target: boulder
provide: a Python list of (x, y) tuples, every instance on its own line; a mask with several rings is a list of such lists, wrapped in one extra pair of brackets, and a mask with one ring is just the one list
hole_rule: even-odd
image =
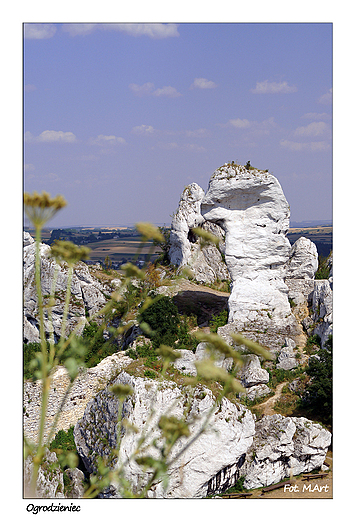
[(290, 208), (277, 179), (267, 172), (233, 164), (225, 164), (213, 173), (206, 193), (201, 202), (201, 213), (205, 220), (219, 224), (226, 233), (225, 259), (232, 282), (232, 290), (229, 302), (229, 321), (243, 323), (257, 320), (271, 316), (274, 321), (283, 324), (291, 313), (288, 297), (288, 289), (284, 282), (285, 274), (285, 265), (289, 258), (291, 247), (286, 235), (289, 226)]
[(66, 498), (82, 498), (84, 494), (85, 490), (85, 484), (84, 486), (85, 479), (85, 475), (80, 469), (76, 468), (69, 468), (64, 471), (70, 482), (68, 489), (65, 494)]
[(326, 456), (327, 450), (331, 442), (331, 434), (319, 424), (305, 418), (285, 417), (276, 413), (275, 415), (265, 416), (256, 423), (254, 440), (247, 454), (245, 463), (240, 472), (245, 476), (244, 487), (250, 489), (272, 485), (285, 478), (305, 472), (309, 472), (321, 468)]
[(278, 357), (278, 362), (275, 367), (279, 369), (290, 370), (295, 368), (300, 364), (296, 357), (297, 353), (296, 348), (296, 344), (291, 338), (286, 338), (285, 345), (281, 350)]
[(243, 356), (244, 360), (244, 365), (239, 375), (242, 384), (245, 388), (249, 388), (261, 384), (267, 384), (269, 381), (269, 374), (267, 370), (262, 369), (260, 365), (260, 361), (258, 356), (254, 354), (248, 354), (250, 355)]
[[(54, 425), (56, 414), (61, 410), (58, 420), (55, 425), (54, 434), (62, 429), (66, 431), (82, 417), (89, 401), (101, 390), (106, 387), (108, 381), (114, 378), (124, 368), (131, 363), (132, 359), (123, 352), (119, 352), (105, 358), (95, 367), (80, 371), (72, 386), (67, 370), (61, 366), (54, 370), (51, 375), (44, 434), (45, 440)], [(42, 380), (33, 381), (27, 379), (24, 383), (23, 396), (23, 428), (24, 436), (28, 442), (37, 443), (38, 439), (40, 420), (40, 409), (42, 390)], [(61, 402), (65, 399), (64, 404)]]
[(178, 208), (173, 217), (171, 226), (169, 258), (171, 263), (178, 266), (188, 265), (192, 255), (192, 244), (196, 242), (197, 238), (190, 230), (202, 224), (205, 221), (201, 215), (200, 209), (201, 201), (204, 195), (204, 191), (197, 183), (193, 183), (185, 187), (180, 199)]
[(289, 258), (286, 264), (286, 278), (307, 279), (313, 279), (318, 268), (318, 254), (316, 245), (310, 240), (304, 237), (300, 237), (293, 245), (291, 249)]

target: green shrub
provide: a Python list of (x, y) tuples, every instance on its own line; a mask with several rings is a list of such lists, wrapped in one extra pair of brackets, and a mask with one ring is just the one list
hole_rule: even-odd
[(330, 269), (327, 263), (329, 259), (324, 257), (320, 256), (319, 257), (319, 264), (317, 272), (315, 274), (315, 279), (328, 279), (330, 274)]
[(74, 426), (71, 426), (67, 432), (63, 430), (58, 431), (55, 437), (50, 444), (49, 448), (53, 451), (56, 450), (60, 450), (64, 452), (71, 451), (76, 451), (76, 447), (74, 439)]
[(153, 332), (151, 336), (152, 342), (154, 347), (157, 347), (161, 344), (165, 344), (169, 346), (173, 346), (177, 338), (180, 319), (176, 305), (173, 303), (172, 299), (166, 296), (162, 296), (154, 302), (139, 315), (139, 321), (147, 323)]
[(29, 379), (33, 377), (36, 369), (31, 362), (35, 360), (36, 354), (37, 352), (41, 352), (41, 347), (40, 343), (33, 342), (29, 343), (23, 345), (23, 365), (24, 379)]
[(316, 417), (328, 424), (332, 422), (332, 378), (333, 374), (332, 365), (332, 336), (329, 337), (323, 348), (318, 351), (317, 356), (320, 359), (314, 358), (310, 358), (308, 367), (305, 372), (312, 378), (303, 398), (302, 406)]
[(218, 314), (219, 315), (214, 316), (210, 322), (210, 328), (211, 332), (216, 333), (219, 327), (226, 325), (228, 322), (228, 310), (226, 309), (222, 311)]
[[(86, 367), (90, 368), (95, 366), (106, 357), (111, 355), (117, 352), (117, 345), (112, 341), (106, 341), (104, 337), (102, 328), (95, 322), (93, 322), (84, 328), (82, 336), (82, 341), (85, 348), (85, 355), (84, 359)], [(68, 354), (75, 358), (75, 352), (68, 351)]]

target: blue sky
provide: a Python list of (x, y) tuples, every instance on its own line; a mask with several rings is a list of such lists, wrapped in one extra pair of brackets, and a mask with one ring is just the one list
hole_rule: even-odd
[(244, 165), (249, 159), (253, 166), (269, 170), (279, 179), (291, 208), (291, 221), (330, 220), (332, 216), (332, 25), (327, 23), (281, 23), (83, 24), (26, 24), (24, 43), (24, 189), (29, 192), (46, 190), (53, 195), (61, 192), (69, 204), (52, 222), (53, 226), (81, 225), (114, 226), (145, 220), (169, 225), (184, 186), (195, 181), (206, 191), (212, 172), (225, 162), (233, 160)]

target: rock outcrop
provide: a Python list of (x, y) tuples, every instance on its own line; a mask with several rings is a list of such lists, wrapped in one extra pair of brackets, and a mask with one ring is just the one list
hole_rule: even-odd
[[(133, 361), (121, 351), (105, 358), (95, 367), (80, 371), (72, 386), (70, 386), (70, 378), (65, 367), (58, 367), (51, 376), (50, 389), (46, 417), (46, 422), (44, 435), (46, 439), (53, 425), (56, 415), (60, 409), (62, 400), (66, 396), (54, 433), (55, 434), (62, 429), (66, 431), (82, 417), (89, 401), (94, 398), (97, 393), (106, 387), (108, 381), (116, 376), (124, 368)], [(23, 429), (26, 440), (34, 443), (38, 442), (42, 385), (40, 380), (33, 382), (27, 379), (24, 383), (23, 400)]]
[[(243, 462), (245, 454), (252, 442), (255, 427), (253, 416), (249, 410), (240, 405), (235, 405), (224, 398), (220, 405), (211, 416), (209, 426), (183, 454), (169, 467), (169, 485), (165, 491), (162, 483), (157, 483), (150, 492), (150, 498), (197, 498), (206, 496), (211, 490), (210, 483), (216, 474), (226, 467), (236, 465)], [(77, 424), (74, 430), (74, 436), (78, 451), (88, 471), (92, 471), (96, 467), (97, 456), (105, 456), (107, 461), (111, 458), (112, 467), (124, 462), (126, 476), (136, 491), (145, 481), (147, 474), (143, 475), (141, 469), (130, 457), (136, 447), (140, 433), (121, 429), (120, 460), (112, 458), (112, 449), (116, 447), (116, 431), (118, 404), (116, 399), (108, 390), (104, 390), (90, 402), (82, 419)], [(159, 438), (158, 419), (163, 413), (181, 418), (186, 397), (176, 385), (168, 383), (159, 386), (155, 381), (131, 376), (122, 372), (113, 383), (130, 384), (134, 389), (134, 395), (126, 400), (123, 407), (123, 417), (137, 426), (141, 433), (145, 427), (149, 441)], [(211, 412), (215, 400), (210, 390), (202, 387), (196, 388), (186, 423), (190, 424), (192, 417), (196, 418), (194, 425), (190, 425), (191, 436), (178, 441), (171, 454), (172, 459), (200, 429), (207, 414)], [(158, 450), (150, 446), (144, 454), (158, 456)], [(219, 489), (228, 484), (226, 474), (225, 479), (219, 479)], [(149, 417), (152, 406), (156, 413), (153, 418)], [(119, 489), (112, 495), (119, 496)]]
[[(220, 227), (211, 223), (207, 223), (201, 214), (200, 208), (202, 199), (204, 195), (203, 189), (194, 182), (185, 188), (181, 196), (178, 208), (173, 218), (171, 228), (169, 257), (171, 263), (179, 267), (188, 266), (194, 277), (197, 282), (211, 283), (217, 280), (229, 280), (229, 275), (228, 270), (222, 258), (221, 251), (223, 252), (224, 242), (224, 232)], [(217, 248), (214, 244), (210, 244), (201, 249), (200, 244), (200, 239), (194, 234), (193, 228), (200, 227), (220, 238), (220, 248)]]
[(285, 417), (276, 413), (275, 415), (265, 416), (260, 420), (256, 422), (256, 428), (253, 442), (247, 454), (245, 463), (240, 472), (245, 475), (244, 486), (249, 489), (272, 485), (287, 477), (320, 468), (324, 462), (328, 448), (331, 442), (331, 433), (318, 424), (305, 418)]
[[(169, 468), (169, 484), (165, 490), (162, 482), (157, 482), (148, 494), (152, 498), (197, 498), (224, 491), (233, 485), (241, 476), (245, 476), (244, 486), (250, 489), (278, 482), (288, 476), (310, 471), (322, 467), (332, 435), (319, 425), (304, 418), (292, 418), (279, 415), (266, 416), (257, 422), (249, 410), (240, 404), (236, 405), (224, 398), (220, 406), (212, 413), (208, 427)], [(108, 465), (113, 468), (124, 465), (126, 478), (131, 484), (134, 491), (138, 491), (147, 481), (150, 473), (143, 473), (141, 467), (130, 457), (136, 448), (139, 437), (144, 430), (147, 435), (145, 456), (159, 456), (159, 449), (151, 445), (154, 438), (157, 447), (161, 441), (157, 423), (160, 416), (166, 414), (181, 418), (186, 397), (174, 383), (160, 384), (152, 380), (130, 376), (123, 371), (112, 384), (130, 384), (135, 393), (124, 401), (122, 415), (124, 420), (121, 424), (134, 424), (138, 429), (138, 434), (131, 428), (120, 426), (120, 454), (118, 458), (114, 450), (117, 445), (117, 429), (118, 401), (108, 388), (100, 392), (88, 405), (83, 416), (73, 431), (77, 448), (88, 472), (95, 471), (99, 457), (104, 457)], [(171, 455), (172, 459), (197, 432), (214, 405), (214, 399), (211, 391), (203, 387), (196, 387), (186, 420), (192, 435), (188, 438), (180, 438)], [(108, 497), (120, 497), (119, 488), (112, 487), (102, 495)], [(189, 423), (194, 416), (197, 421), (194, 426)], [(154, 408), (154, 417), (149, 413)]]
[[(71, 297), (65, 335), (68, 335), (75, 327), (80, 335), (86, 323), (86, 314), (91, 317), (96, 312), (105, 305), (106, 301), (105, 295), (110, 295), (110, 288), (104, 286), (92, 276), (87, 265), (79, 262), (74, 269), (71, 285)], [(41, 275), (41, 284), (44, 302), (48, 302), (53, 282), (56, 278), (55, 297), (55, 303), (51, 309), (52, 321), (48, 316), (48, 310), (45, 310), (45, 318), (44, 323), (47, 338), (53, 331), (55, 340), (60, 337), (62, 324), (65, 296), (68, 278), (68, 268), (64, 265), (58, 266), (54, 260), (49, 258), (50, 246), (40, 243)], [(35, 243), (29, 233), (25, 232), (24, 237), (23, 264), (24, 314), (24, 342), (39, 342), (39, 314), (35, 281)], [(53, 330), (51, 324), (53, 320)]]
[(24, 494), (25, 498), (64, 498), (64, 485), (63, 474), (58, 464), (58, 460), (56, 454), (50, 451), (46, 448), (42, 462), (39, 468), (35, 492), (35, 496), (33, 496), (30, 488), (33, 471), (33, 465), (32, 458), (28, 457), (24, 462)]
[(289, 226), (290, 208), (277, 179), (268, 172), (230, 164), (219, 168), (213, 173), (206, 193), (201, 203), (201, 212), (205, 219), (221, 226), (226, 234), (225, 260), (232, 280), (232, 290), (229, 302), (229, 322), (250, 322), (271, 315), (274, 321), (281, 323), (291, 314), (288, 298), (288, 289), (284, 282), (285, 274), (285, 265), (289, 258), (291, 247), (286, 235)]
[(293, 245), (290, 252), (290, 257), (286, 264), (286, 275), (285, 282), (289, 290), (289, 294), (288, 296), (295, 306), (307, 305), (310, 300), (312, 292), (314, 288), (314, 280), (315, 274), (318, 268), (318, 255), (316, 245), (311, 241), (304, 237), (300, 237)]
[(333, 294), (329, 280), (315, 280), (314, 289), (312, 296), (312, 310), (313, 312), (312, 319), (315, 325), (312, 333), (321, 337), (321, 345), (322, 347), (328, 338), (333, 332)]

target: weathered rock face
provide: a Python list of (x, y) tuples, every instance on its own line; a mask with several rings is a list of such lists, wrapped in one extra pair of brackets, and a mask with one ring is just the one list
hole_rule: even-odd
[(256, 422), (256, 429), (253, 442), (247, 454), (245, 463), (240, 472), (245, 476), (244, 486), (248, 489), (271, 485), (291, 475), (297, 475), (304, 472), (309, 472), (317, 468), (321, 468), (331, 441), (331, 434), (318, 424), (304, 418), (286, 417), (277, 414), (269, 416), (265, 416), (260, 420)]
[[(169, 485), (165, 492), (162, 483), (158, 483), (149, 494), (153, 498), (196, 498), (206, 496), (207, 492), (211, 492), (211, 481), (225, 467), (241, 464), (244, 460), (246, 452), (252, 442), (254, 431), (254, 421), (251, 412), (242, 406), (237, 406), (224, 398), (221, 405), (212, 415), (209, 426), (169, 469)], [(158, 389), (156, 382), (141, 378), (134, 378), (123, 372), (113, 383), (130, 384), (134, 389), (134, 395), (126, 400), (123, 407), (123, 417), (138, 427), (140, 431), (149, 424), (148, 433), (149, 440), (159, 437), (156, 422), (163, 413), (182, 418), (183, 403), (186, 398), (175, 384), (165, 384)], [(109, 458), (116, 443), (116, 430), (118, 405), (115, 397), (105, 389), (90, 402), (82, 419), (77, 424), (74, 430), (74, 436), (78, 451), (89, 471), (95, 468), (97, 456), (105, 456)], [(121, 432), (120, 461), (111, 458), (112, 466), (124, 461), (126, 476), (136, 490), (148, 475), (143, 476), (140, 467), (129, 458), (137, 444), (139, 434), (127, 430)], [(191, 436), (196, 434), (214, 403), (214, 399), (209, 389), (202, 388), (196, 389), (189, 414), (186, 421), (188, 424), (194, 415), (197, 419), (195, 426), (190, 426)], [(179, 440), (171, 455), (172, 459), (186, 444), (191, 437)], [(228, 486), (230, 474), (226, 473), (223, 478), (219, 478), (215, 492), (224, 488), (224, 484)], [(158, 455), (158, 451), (150, 446), (146, 454)], [(156, 412), (153, 419), (148, 420), (152, 405)]]
[[(96, 366), (80, 372), (70, 389), (70, 378), (65, 367), (58, 367), (51, 376), (50, 387), (46, 417), (46, 422), (44, 435), (46, 440), (54, 422), (55, 416), (60, 408), (61, 402), (68, 390), (70, 390), (61, 411), (54, 433), (55, 434), (62, 429), (66, 431), (82, 417), (89, 401), (100, 391), (104, 388), (109, 380), (117, 376), (120, 371), (133, 361), (121, 351), (105, 358)], [(24, 381), (23, 402), (23, 421), (24, 435), (27, 440), (34, 443), (38, 442), (38, 438), (40, 418), (40, 410), (42, 387), (42, 381)]]
[(312, 241), (304, 237), (300, 237), (293, 245), (290, 252), (290, 257), (286, 266), (286, 278), (307, 279), (313, 279), (318, 268), (318, 254), (316, 246)]
[(291, 247), (286, 235), (289, 225), (290, 209), (279, 183), (275, 177), (264, 171), (254, 169), (249, 170), (243, 166), (233, 165), (226, 165), (216, 170), (210, 179), (208, 190), (201, 203), (201, 213), (206, 220), (216, 223), (222, 227), (226, 234), (225, 259), (232, 281), (232, 291), (229, 301), (229, 322), (248, 322), (257, 320), (262, 316), (272, 315), (274, 320), (282, 323), (291, 312), (288, 300), (288, 289), (284, 282), (285, 274), (285, 265), (289, 258)]
[[(197, 498), (216, 493), (220, 493), (233, 486), (240, 476), (245, 476), (245, 487), (250, 489), (275, 483), (288, 476), (310, 471), (322, 467), (332, 435), (319, 425), (304, 418), (291, 418), (278, 415), (266, 416), (256, 423), (250, 411), (242, 405), (235, 405), (224, 398), (221, 405), (211, 416), (209, 426), (169, 469), (169, 486), (164, 490), (162, 483), (157, 483), (150, 492), (150, 498)], [(117, 445), (117, 427), (118, 401), (106, 388), (89, 402), (84, 415), (74, 429), (75, 442), (79, 453), (88, 471), (94, 471), (99, 457), (105, 457), (108, 465), (113, 468), (125, 464), (125, 476), (132, 485), (134, 491), (139, 490), (149, 477), (130, 457), (136, 448), (140, 434), (145, 428), (147, 433), (147, 447), (154, 438), (160, 444), (157, 422), (160, 416), (166, 414), (182, 418), (183, 404), (186, 398), (178, 387), (170, 382), (159, 386), (155, 381), (137, 377), (132, 377), (123, 371), (112, 383), (129, 384), (134, 390), (134, 394), (123, 402), (123, 419), (139, 428), (138, 434), (129, 428), (121, 428), (119, 459), (113, 452)], [(197, 432), (214, 403), (214, 398), (208, 389), (202, 387), (195, 390), (189, 414), (186, 419), (187, 424), (193, 416), (197, 418), (196, 426), (190, 426), (191, 437), (181, 439), (171, 454), (172, 459)], [(101, 496), (108, 497), (120, 497), (119, 489), (112, 487)], [(150, 446), (145, 451), (144, 455), (158, 456), (158, 449)], [(155, 409), (155, 415), (149, 418), (151, 407)]]
[(313, 312), (312, 319), (316, 326), (313, 331), (313, 334), (317, 334), (321, 339), (322, 347), (332, 333), (333, 329), (333, 296), (330, 284), (328, 280), (315, 280), (312, 304), (312, 308)]
[(35, 495), (34, 497), (31, 496), (30, 485), (33, 472), (33, 464), (31, 459), (29, 456), (24, 462), (24, 490), (25, 498), (64, 498), (64, 488), (63, 473), (57, 465), (58, 461), (55, 453), (49, 451), (46, 447), (43, 460), (39, 469), (36, 486)]
[[(86, 313), (91, 316), (106, 304), (105, 294), (109, 294), (109, 288), (105, 287), (91, 275), (87, 265), (79, 262), (74, 269), (71, 286), (71, 297), (65, 334), (67, 335), (78, 325), (78, 335), (82, 332), (86, 322)], [(24, 312), (24, 342), (39, 342), (39, 314), (35, 282), (35, 244), (29, 233), (24, 232), (23, 264)], [(52, 284), (56, 275), (55, 303), (51, 310), (53, 322), (53, 330), (55, 339), (61, 336), (61, 330), (65, 296), (68, 277), (68, 268), (64, 266), (58, 267), (54, 260), (48, 257), (50, 246), (40, 243), (41, 271), (41, 283), (44, 302), (48, 301), (52, 288)], [(47, 337), (52, 331), (51, 323), (45, 310), (45, 329)]]
[(178, 208), (173, 218), (171, 228), (169, 257), (172, 264), (179, 266), (188, 266), (192, 272), (196, 281), (201, 282), (210, 283), (216, 280), (229, 280), (229, 274), (226, 266), (222, 259), (220, 250), (213, 244), (205, 246), (201, 251), (200, 245), (200, 241), (197, 236), (193, 233), (192, 229), (199, 226), (222, 239), (220, 248), (223, 253), (224, 237), (224, 232), (220, 227), (212, 223), (207, 223), (202, 216), (200, 210), (201, 201), (204, 195), (203, 189), (195, 183), (192, 183), (183, 190)]
[(312, 292), (314, 288), (314, 280), (315, 274), (318, 268), (318, 255), (316, 245), (311, 241), (304, 237), (300, 237), (292, 246), (289, 259), (286, 265), (286, 275), (285, 282), (289, 290), (289, 297), (293, 302), (297, 306), (307, 305), (311, 297)]
[(300, 364), (297, 358), (296, 343), (291, 339), (287, 338), (284, 347), (282, 348), (278, 357), (278, 362), (275, 367), (279, 369), (290, 370), (295, 368)]
[(171, 227), (170, 242), (171, 245), (169, 253), (170, 262), (175, 265), (179, 266), (188, 264), (191, 259), (192, 251), (192, 245), (195, 239), (189, 230), (202, 224), (205, 221), (201, 215), (200, 209), (201, 201), (204, 195), (204, 190), (194, 182), (185, 188), (181, 196), (178, 208), (174, 215)]

